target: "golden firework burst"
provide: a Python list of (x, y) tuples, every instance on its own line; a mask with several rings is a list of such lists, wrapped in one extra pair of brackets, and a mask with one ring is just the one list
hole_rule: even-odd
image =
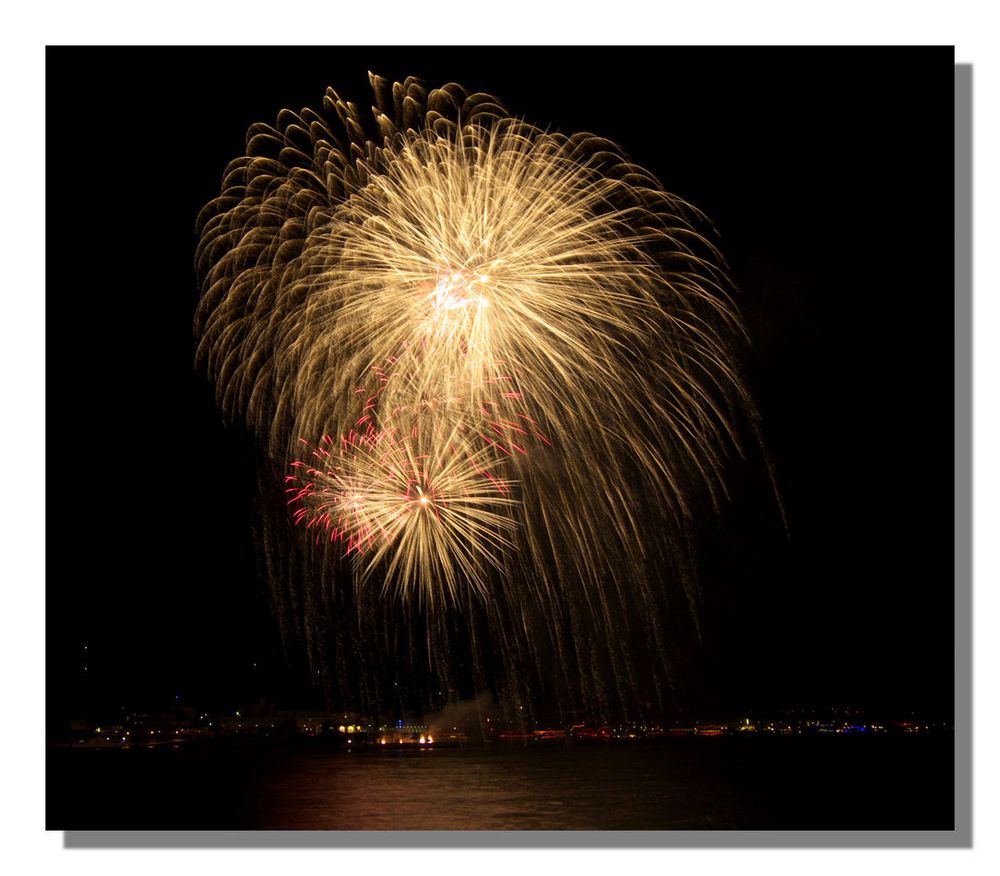
[[(416, 79), (392, 84), (372, 75), (376, 103), (370, 118), (328, 89), (321, 111), (281, 112), (275, 125), (256, 124), (248, 132), (246, 153), (228, 166), (221, 193), (200, 215), (198, 353), (228, 417), (245, 421), (266, 449), (258, 533), (282, 631), (295, 630), (319, 673), (333, 668), (345, 702), (383, 707), (402, 687), (432, 677), (451, 687), (455, 675), (521, 705), (539, 694), (598, 715), (645, 708), (671, 690), (671, 642), (697, 634), (692, 524), (725, 496), (724, 467), (757, 417), (738, 372), (733, 345), (743, 334), (705, 218), (600, 136), (545, 131), (509, 115), (494, 98), (451, 85), (428, 92)], [(279, 478), (286, 477), (284, 503), (269, 501)]]
[[(479, 594), (489, 593), (486, 577), (498, 551), (517, 550), (544, 586), (558, 586), (564, 574), (595, 582), (611, 568), (637, 573), (646, 537), (638, 508), (657, 506), (679, 523), (688, 516), (694, 476), (715, 500), (722, 487), (722, 460), (736, 441), (732, 412), (750, 405), (734, 365), (729, 338), (739, 327), (715, 249), (694, 229), (700, 215), (600, 138), (546, 132), (508, 116), (495, 99), (450, 85), (427, 94), (415, 79), (391, 86), (373, 75), (375, 136), (368, 135), (358, 109), (328, 90), (324, 106), (338, 115), (347, 137), (336, 137), (323, 115), (282, 113), (277, 127), (251, 127), (246, 155), (229, 165), (221, 196), (202, 214), (199, 262), (205, 281), (198, 315), (199, 353), (215, 380), (223, 408), (263, 433), (275, 458), (293, 461), (297, 441), (367, 429), (395, 436), (412, 427), (421, 437), (421, 455), (433, 459), (439, 435), (455, 459), (465, 458), (519, 485), (517, 504), (481, 479), (496, 496), (466, 503), (461, 526), (437, 527), (367, 521), (382, 537), (358, 582), (369, 579), (376, 565), (399, 593), (457, 596), (464, 582)], [(574, 558), (555, 573), (542, 541), (557, 543)], [(369, 473), (352, 472), (366, 496), (381, 489), (377, 463)], [(539, 526), (511, 543), (505, 531)], [(386, 445), (398, 453), (409, 445), (394, 439)]]

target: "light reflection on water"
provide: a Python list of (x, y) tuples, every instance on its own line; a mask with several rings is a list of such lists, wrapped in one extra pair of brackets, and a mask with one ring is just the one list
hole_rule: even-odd
[[(542, 750), (450, 749), (373, 752), (359, 751), (297, 758), (292, 768), (265, 780), (266, 818), (275, 829), (308, 826), (318, 829), (610, 829), (718, 826), (699, 800), (701, 813), (692, 818), (692, 797), (699, 793), (690, 781), (690, 769), (671, 768), (670, 761), (634, 751), (560, 748)], [(722, 787), (714, 789), (724, 798), (729, 796)]]
[(379, 749), (337, 750), (297, 745), (211, 743), (178, 749), (65, 751), (50, 757), (48, 773), (49, 829), (338, 829), (342, 830), (587, 829), (951, 829), (953, 818), (953, 740), (948, 738), (690, 739), (656, 745), (496, 747), (457, 749)]
[(366, 752), (300, 756), (279, 773), (265, 778), (261, 817), (268, 827), (330, 829), (707, 829), (798, 827), (829, 828), (922, 826), (950, 827), (950, 766), (946, 759), (927, 758), (927, 746), (907, 745), (911, 740), (861, 741), (810, 739), (741, 744), (739, 740), (698, 740), (691, 744), (608, 748), (556, 746), (530, 749), (487, 749)]

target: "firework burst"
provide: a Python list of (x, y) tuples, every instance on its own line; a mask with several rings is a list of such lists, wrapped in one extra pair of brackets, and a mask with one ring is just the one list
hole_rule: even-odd
[(432, 606), (440, 591), (455, 602), (464, 583), (486, 597), (487, 567), (500, 568), (494, 550), (511, 546), (507, 535), (514, 527), (510, 513), (510, 486), (485, 467), (496, 462), (485, 449), (474, 453), (457, 429), (446, 435), (413, 429), (407, 435), (369, 430), (363, 433), (353, 432), (337, 442), (327, 435), (311, 453), (312, 462), (298, 461), (291, 463), (298, 473), (286, 477), (288, 504), (296, 506), (294, 521), (327, 534), (330, 541), (343, 543), (346, 557), (352, 557), (359, 582), (365, 583), (376, 571), (382, 574), (382, 593), (394, 585), (403, 599), (415, 594)]
[(704, 218), (600, 137), (548, 133), (509, 116), (495, 99), (451, 85), (427, 93), (415, 79), (391, 85), (371, 76), (376, 102), (368, 129), (359, 109), (328, 90), (323, 111), (281, 112), (276, 126), (256, 125), (249, 130), (246, 154), (227, 168), (222, 194), (202, 211), (198, 263), (204, 287), (196, 318), (199, 352), (227, 415), (245, 420), (263, 439), (273, 465), (286, 471), (290, 513), (308, 539), (323, 533), (326, 548), (306, 554), (310, 580), (336, 583), (349, 574), (357, 604), (402, 599), (444, 609), (482, 602), (494, 648), (519, 665), (541, 637), (558, 651), (607, 648), (616, 677), (628, 677), (632, 649), (661, 639), (668, 573), (692, 604), (694, 592), (686, 567), (687, 528), (702, 496), (715, 506), (724, 492), (723, 463), (739, 443), (735, 421), (753, 413), (732, 354), (732, 339), (741, 332), (717, 251), (699, 232)]

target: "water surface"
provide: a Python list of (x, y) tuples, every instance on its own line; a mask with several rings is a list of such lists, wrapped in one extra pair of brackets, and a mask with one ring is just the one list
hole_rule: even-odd
[(240, 743), (213, 742), (155, 749), (51, 750), (48, 765), (48, 828), (53, 829), (422, 829), (953, 829), (953, 749), (951, 736), (897, 736), (876, 738), (728, 738), (671, 740), (657, 744), (465, 748), (461, 749), (337, 749), (259, 741)]

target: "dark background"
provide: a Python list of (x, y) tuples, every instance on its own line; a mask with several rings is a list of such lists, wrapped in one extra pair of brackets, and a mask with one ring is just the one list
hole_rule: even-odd
[(732, 468), (732, 503), (700, 532), (703, 643), (690, 661), (699, 679), (691, 709), (723, 716), (744, 710), (853, 705), (879, 712), (951, 716), (953, 685), (953, 363), (952, 49), (918, 49), (428, 48), (49, 48), (47, 77), (47, 683), (50, 720), (127, 708), (234, 707), (265, 696), (289, 707), (316, 701), (298, 661), (283, 653), (256, 567), (251, 533), (252, 451), (240, 428), (225, 428), (208, 382), (193, 366), (195, 217), (218, 190), (225, 164), (242, 152), (246, 128), (288, 107), (319, 106), (327, 84), (362, 107), (370, 104), (369, 69), (391, 80), (417, 74), (431, 87), (450, 81), (497, 95), (516, 116), (568, 133), (583, 129), (605, 136), (714, 220), (752, 342), (741, 354), (787, 519), (787, 534), (760, 456)]

